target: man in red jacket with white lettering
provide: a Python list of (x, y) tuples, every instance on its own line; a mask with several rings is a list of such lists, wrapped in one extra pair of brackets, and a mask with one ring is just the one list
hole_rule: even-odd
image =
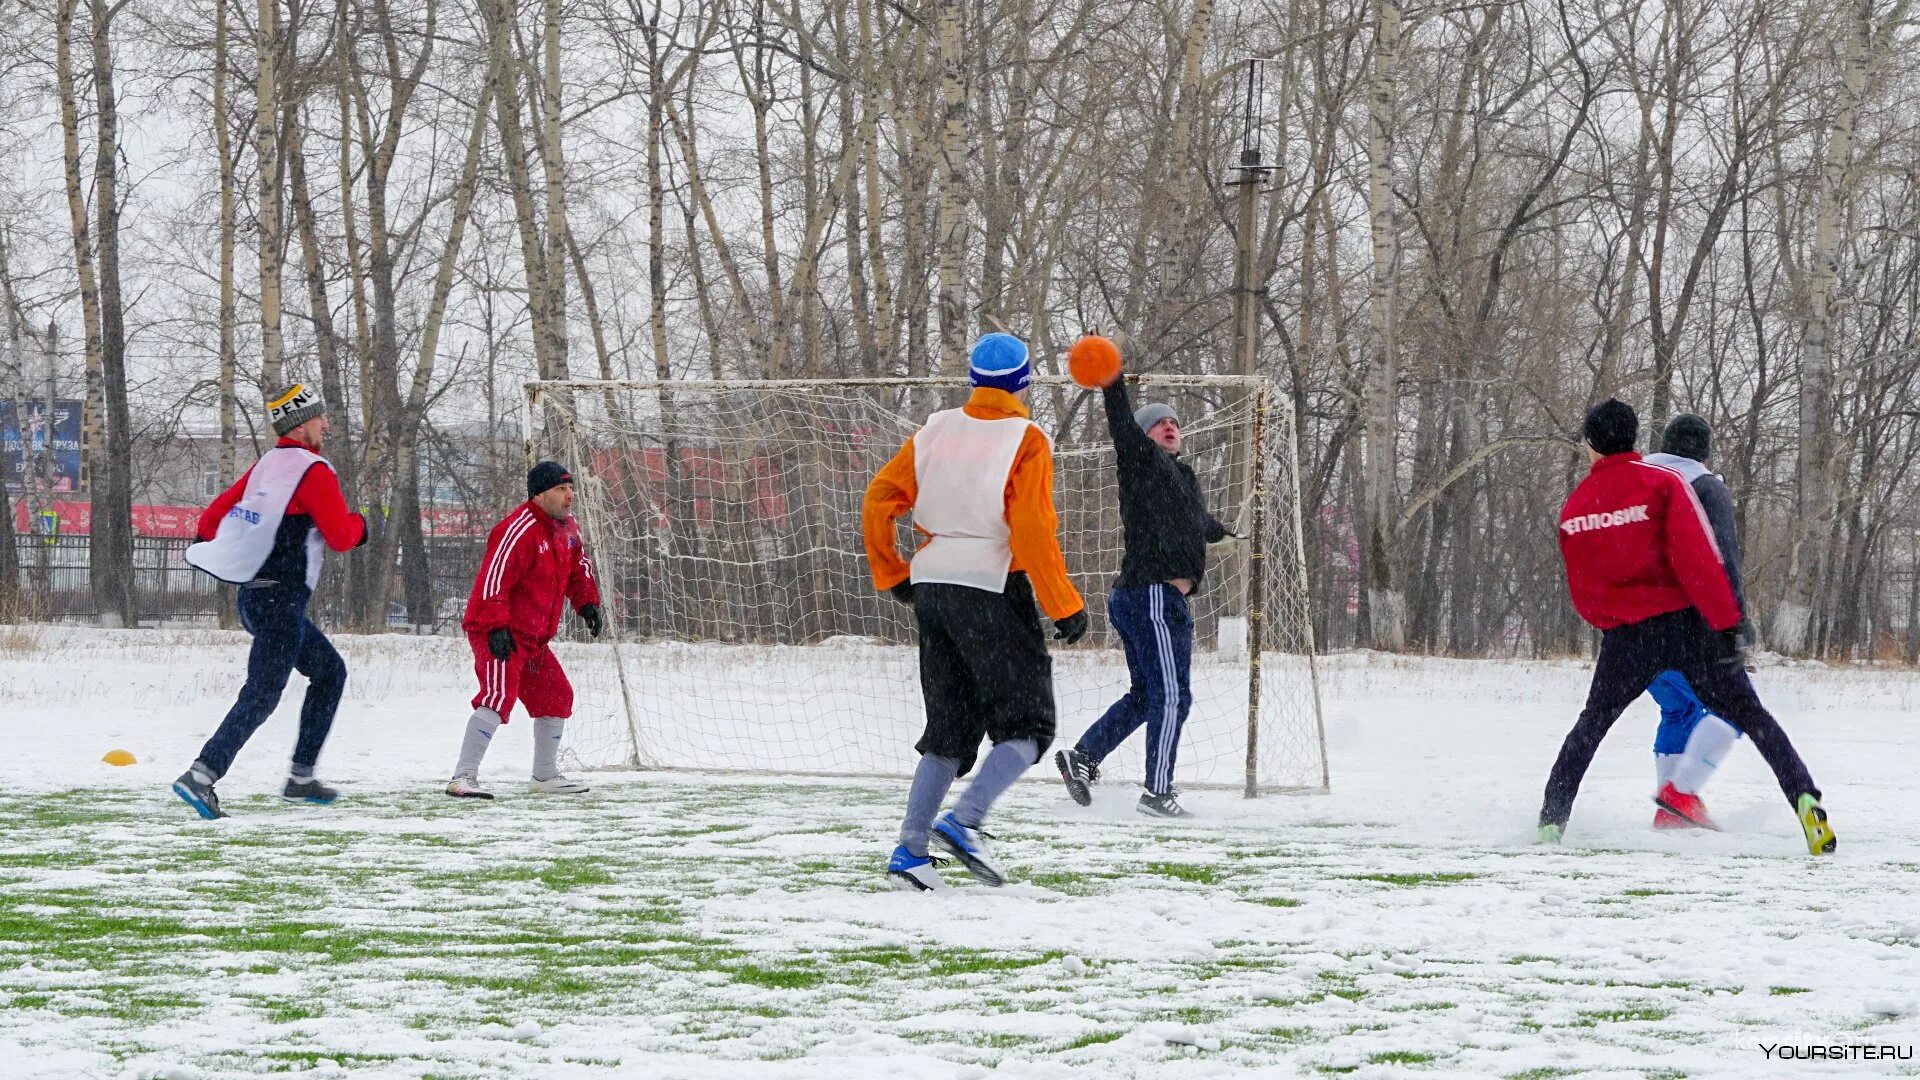
[[(1831, 853), (1837, 846), (1817, 789), (1786, 734), (1760, 702), (1743, 667), (1734, 631), (1742, 615), (1703, 508), (1690, 485), (1675, 471), (1644, 461), (1633, 450), (1638, 434), (1637, 416), (1627, 404), (1611, 398), (1588, 411), (1583, 432), (1593, 468), (1567, 499), (1560, 516), (1559, 537), (1573, 604), (1581, 617), (1604, 633), (1585, 709), (1566, 738), (1549, 778), (1539, 819), (1540, 840), (1557, 844), (1567, 823), (1579, 784), (1602, 738), (1621, 713), (1664, 670), (1680, 670), (1708, 709), (1748, 735), (1769, 765), (1800, 820), (1812, 854)], [(1686, 817), (1688, 807), (1670, 807)]]
[(573, 478), (561, 464), (543, 460), (528, 473), (528, 499), (492, 529), (462, 622), (473, 650), (480, 684), (458, 762), (446, 794), (457, 797), (492, 799), (477, 781), (478, 769), (493, 736), (519, 700), (533, 718), (536, 739), (531, 791), (542, 793), (584, 794), (589, 786), (561, 775), (556, 761), (565, 721), (572, 713), (573, 691), (550, 645), (569, 600), (596, 639), (602, 627), (598, 593), (588, 556), (571, 512), (574, 499)]

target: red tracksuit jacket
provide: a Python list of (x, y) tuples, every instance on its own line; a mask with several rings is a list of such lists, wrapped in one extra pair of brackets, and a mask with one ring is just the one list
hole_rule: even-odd
[(1677, 472), (1643, 461), (1638, 453), (1630, 452), (1602, 457), (1565, 501), (1559, 520), (1559, 540), (1574, 606), (1583, 619), (1603, 631), (1693, 606), (1715, 630), (1730, 630), (1740, 621), (1739, 607), (1702, 505), (1693, 490)]
[(490, 533), (486, 552), (471, 590), (462, 626), (468, 634), (484, 634), (503, 626), (511, 628), (517, 641), (536, 649), (548, 642), (557, 631), (566, 601), (576, 608), (601, 603), (588, 557), (575, 520), (557, 521), (530, 500), (505, 517)]

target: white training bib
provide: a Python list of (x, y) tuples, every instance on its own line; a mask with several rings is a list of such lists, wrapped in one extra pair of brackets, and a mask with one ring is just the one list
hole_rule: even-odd
[(1693, 459), (1666, 453), (1652, 453), (1644, 456), (1643, 460), (1649, 463), (1663, 466), (1679, 473), (1690, 484), (1707, 475), (1716, 475), (1703, 463)]
[(1002, 594), (1011, 562), (1010, 527), (1006, 519), (1005, 487), (1021, 444), (1033, 423), (1020, 417), (991, 420), (977, 419), (958, 409), (935, 413), (913, 439), (918, 492), (913, 511), (914, 523), (932, 537), (914, 556), (910, 564), (912, 582), (958, 584)]
[[(332, 469), (325, 459), (301, 447), (275, 447), (262, 456), (251, 471), (241, 499), (219, 524), (215, 539), (190, 545), (184, 556), (187, 563), (223, 581), (240, 585), (253, 581), (271, 555), (277, 534), (293, 495), (308, 471), (315, 467)], [(310, 590), (319, 583), (324, 542), (317, 528), (311, 528), (304, 542), (306, 555), (305, 582)]]

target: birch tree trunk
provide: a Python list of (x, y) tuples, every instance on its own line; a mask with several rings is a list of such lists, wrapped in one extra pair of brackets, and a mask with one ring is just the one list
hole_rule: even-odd
[(964, 59), (961, 35), (961, 0), (939, 0), (938, 30), (942, 124), (939, 151), (941, 173), (938, 234), (940, 373), (956, 377), (967, 371), (966, 312), (967, 171), (968, 161), (967, 101), (963, 81)]
[[(13, 505), (9, 491), (11, 482), (18, 482), (24, 492), (30, 489), (27, 474), (30, 455), (24, 440), (21, 445), (21, 468), (19, 476), (0, 476), (0, 622), (17, 623), (26, 615), (20, 589), (18, 544)], [(3, 322), (10, 396), (16, 425), (26, 416), (25, 397), (26, 378), (22, 358), (25, 330), (14, 291), (5, 235), (0, 233), (0, 318)]]
[(689, 80), (684, 116), (671, 97), (662, 100), (666, 119), (673, 131), (687, 175), (690, 199), (698, 207), (716, 258), (727, 280), (737, 317), (743, 326), (756, 361), (764, 361), (767, 351), (764, 328), (752, 305), (742, 270), (727, 240), (714, 203), (705, 185), (697, 146), (693, 138), (692, 85)]
[(1852, 7), (1841, 91), (1825, 152), (1819, 187), (1819, 208), (1815, 223), (1799, 361), (1798, 446), (1794, 529), (1784, 599), (1774, 621), (1772, 639), (1784, 653), (1803, 653), (1810, 644), (1813, 607), (1824, 563), (1823, 554), (1835, 504), (1834, 463), (1835, 456), (1833, 359), (1828, 348), (1841, 239), (1839, 222), (1846, 193), (1855, 126), (1864, 89), (1872, 39), (1873, 0), (1856, 0)]
[(352, 47), (347, 50), (357, 136), (364, 157), (368, 279), (371, 289), (372, 332), (363, 368), (362, 394), (370, 400), (367, 465), (361, 474), (362, 496), (376, 509), (382, 525), (375, 529), (365, 557), (372, 564), (362, 616), (368, 629), (384, 623), (392, 575), (400, 554), (409, 617), (431, 621), (431, 584), (419, 519), (419, 475), (400, 466), (401, 444), (415, 418), (408, 417), (400, 391), (399, 261), (390, 205), (390, 182), (409, 110), (431, 60), (436, 36), (437, 2), (426, 0), (419, 51), (408, 64), (400, 54), (400, 39), (385, 0), (373, 0), (374, 25), (368, 37), (380, 50), (386, 109), (376, 132), (373, 107), (378, 96), (370, 89)]
[(451, 195), (451, 220), (434, 277), (432, 294), (422, 320), (419, 348), (407, 393), (397, 416), (394, 433), (396, 489), (393, 530), (404, 555), (403, 582), (410, 622), (422, 632), (436, 622), (437, 615), (423, 532), (419, 479), (420, 467), (419, 445), (437, 360), (438, 345), (473, 200), (491, 100), (501, 70), (490, 64), (475, 106), (460, 172)]
[(645, 31), (648, 65), (647, 141), (645, 152), (645, 166), (648, 189), (648, 255), (649, 323), (654, 359), (655, 377), (664, 382), (672, 377), (668, 355), (664, 219), (665, 188), (662, 162), (664, 131), (664, 108), (667, 98), (661, 71), (663, 60), (659, 42), (658, 11), (656, 7)]
[(284, 246), (280, 148), (276, 120), (280, 106), (278, 60), (281, 43), (279, 28), (279, 0), (258, 0), (255, 38), (257, 61), (255, 152), (258, 169), (258, 199), (257, 214), (260, 312), (262, 334), (261, 393), (271, 398), (286, 387), (283, 368), (281, 318), (282, 263)]
[[(298, 103), (288, 102), (283, 109), (281, 127), (285, 140), (284, 155), (289, 201), (300, 246), (300, 256), (321, 379), (321, 393), (334, 419), (328, 438), (328, 453), (350, 505), (358, 493), (358, 461), (341, 360), (326, 287), (326, 272), (321, 259), (321, 244), (305, 167), (304, 124)], [(330, 577), (325, 586), (331, 601), (341, 587), (349, 600), (353, 583)]]
[(536, 221), (521, 122), (517, 66), (512, 47), (512, 0), (484, 0), (490, 61), (499, 73), (499, 86), (494, 99), (510, 191), (520, 243), (537, 370), (541, 379), (559, 378), (557, 362), (552, 352), (552, 337), (548, 330), (547, 299), (551, 294), (546, 285), (542, 246)]
[(895, 371), (896, 333), (893, 290), (886, 260), (884, 228), (885, 217), (880, 188), (881, 176), (878, 129), (878, 108), (873, 99), (879, 94), (875, 58), (876, 49), (871, 22), (872, 0), (855, 0), (862, 74), (860, 136), (863, 158), (862, 167), (867, 225), (867, 254), (873, 285), (874, 362), (870, 374), (879, 375)]
[[(340, 130), (338, 162), (342, 236), (353, 316), (353, 353), (360, 391), (360, 427), (362, 442), (358, 472), (359, 489), (348, 493), (363, 508), (369, 530), (377, 538), (387, 526), (378, 504), (370, 499), (369, 479), (375, 465), (383, 459), (385, 442), (379, 418), (379, 400), (371, 370), (373, 349), (364, 254), (360, 240), (353, 165), (352, 87), (358, 74), (347, 17), (347, 0), (337, 0), (334, 78)], [(370, 630), (385, 618), (374, 588), (385, 580), (369, 557), (346, 560), (349, 625)]]
[(566, 178), (561, 116), (560, 38), (561, 0), (545, 0), (543, 31), (543, 70), (539, 143), (544, 170), (546, 205), (546, 262), (544, 276), (547, 320), (543, 331), (548, 343), (548, 356), (555, 378), (569, 378), (566, 251), (569, 228), (566, 207)]
[(1183, 291), (1186, 266), (1203, 223), (1193, 216), (1191, 209), (1196, 181), (1192, 145), (1204, 94), (1202, 63), (1214, 8), (1214, 0), (1195, 0), (1185, 36), (1179, 92), (1169, 146), (1170, 166), (1166, 181), (1161, 258), (1161, 296), (1163, 305)]
[(1372, 246), (1372, 281), (1369, 298), (1372, 344), (1367, 397), (1364, 546), (1372, 643), (1375, 648), (1398, 650), (1405, 646), (1406, 601), (1396, 567), (1397, 413), (1397, 360), (1396, 319), (1399, 242), (1392, 200), (1393, 162), (1401, 40), (1401, 8), (1397, 0), (1374, 0), (1375, 32), (1373, 71), (1369, 102), (1369, 212)]
[(131, 416), (128, 399), (123, 298), (120, 267), (119, 117), (110, 34), (113, 12), (106, 0), (91, 0), (91, 40), (93, 57), (97, 139), (93, 178), (98, 251), (100, 330), (100, 367), (106, 428), (105, 474), (95, 473), (94, 493), (90, 571), (103, 625), (129, 627), (138, 625), (133, 556)]
[[(100, 298), (94, 264), (93, 241), (81, 180), (77, 92), (72, 63), (73, 22), (78, 0), (58, 0), (55, 11), (56, 80), (61, 112), (64, 174), (71, 240), (80, 295), (84, 332), (86, 401), (83, 411), (83, 437), (87, 446), (86, 465), (90, 490), (105, 481), (108, 449), (104, 428), (103, 378), (101, 368), (101, 325)], [(95, 601), (101, 616), (110, 617), (114, 606), (102, 595), (103, 571), (98, 554), (90, 551), (90, 580)]]
[[(237, 221), (235, 202), (235, 165), (226, 92), (229, 56), (227, 0), (214, 0), (215, 32), (212, 83), (212, 123), (219, 175), (219, 416), (220, 434), (219, 471), (223, 484), (235, 479), (237, 431), (236, 400), (237, 355), (236, 350), (235, 252)], [(227, 607), (222, 605), (222, 619), (227, 617)]]

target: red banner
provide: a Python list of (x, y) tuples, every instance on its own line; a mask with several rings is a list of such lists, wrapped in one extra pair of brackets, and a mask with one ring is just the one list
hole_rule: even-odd
[[(44, 505), (36, 521), (25, 501), (15, 502), (15, 532), (23, 534), (52, 535), (90, 535), (92, 506), (89, 502), (60, 500)], [(137, 535), (158, 538), (195, 538), (201, 508), (188, 506), (136, 505), (132, 509), (132, 520)]]

